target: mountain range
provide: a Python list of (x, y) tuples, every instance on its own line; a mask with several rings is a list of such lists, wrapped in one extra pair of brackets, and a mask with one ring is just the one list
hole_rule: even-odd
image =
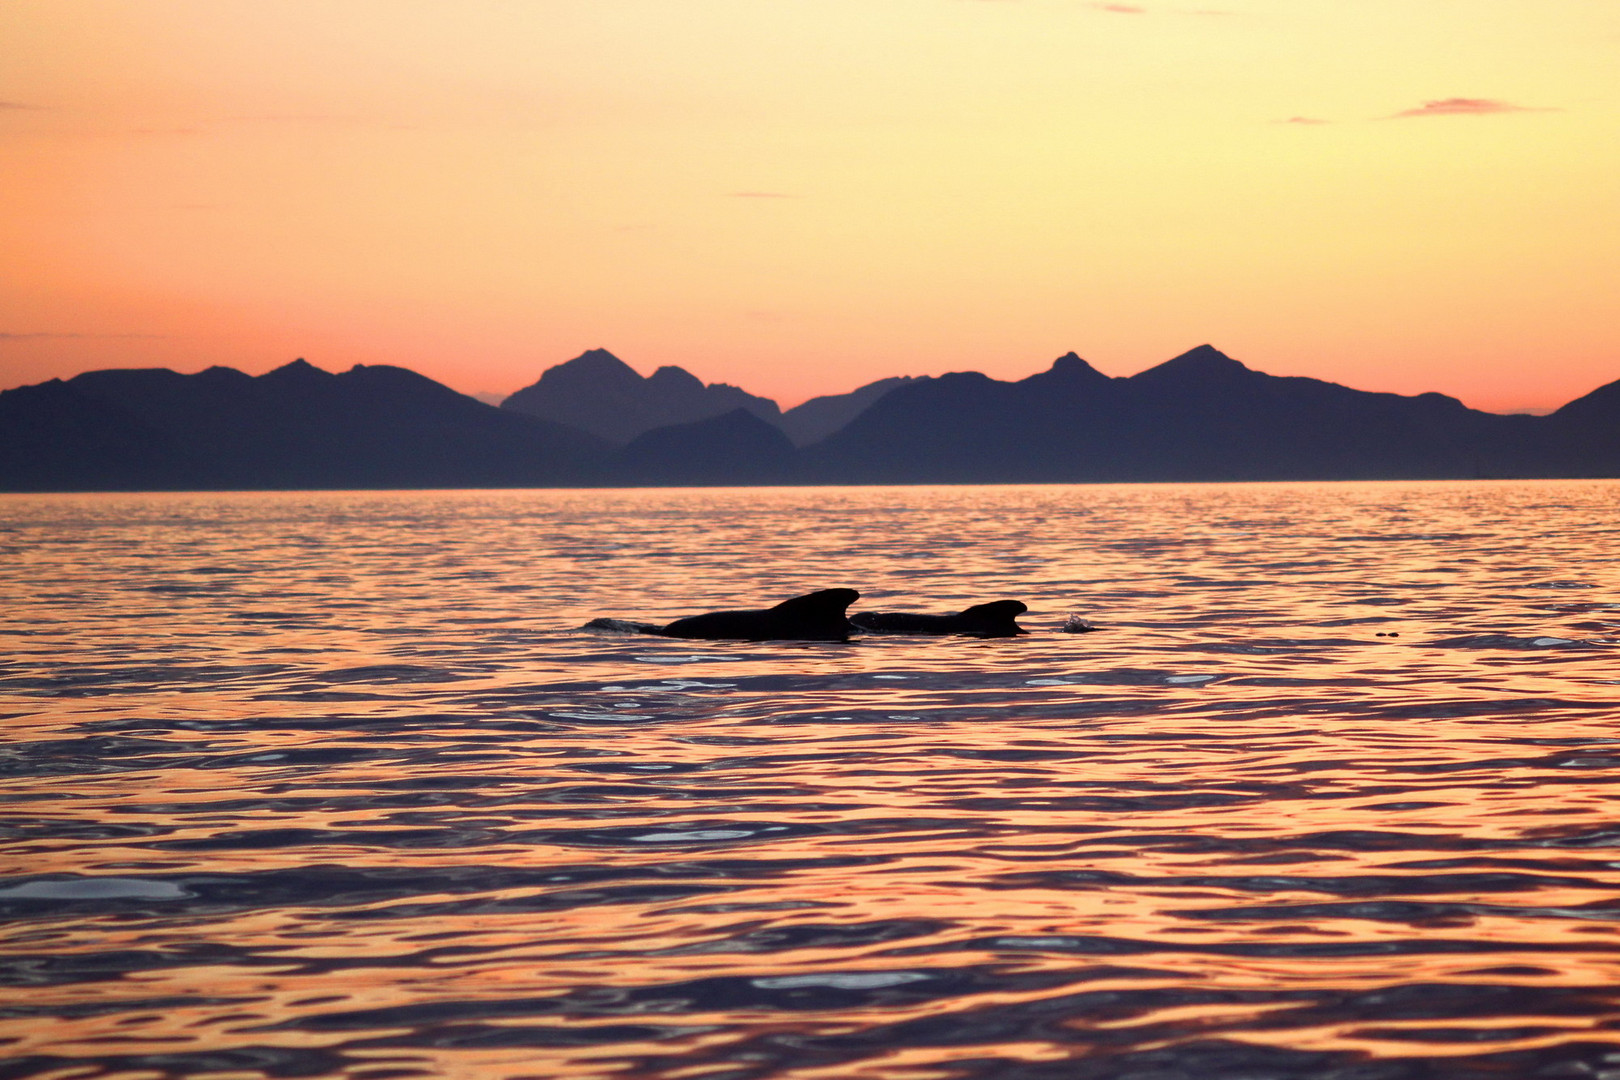
[(706, 384), (678, 366), (663, 366), (646, 378), (605, 349), (592, 349), (569, 361), (546, 370), (537, 382), (512, 394), (500, 403), (503, 408), (573, 426), (620, 445), (656, 428), (697, 422), (741, 409), (782, 430), (796, 446), (805, 446), (837, 431), (889, 390), (913, 380), (909, 377), (892, 377), (866, 385), (848, 394), (817, 397), (785, 412), (772, 400), (751, 395), (730, 384)]
[(574, 485), (607, 482), (611, 444), (583, 431), (491, 407), (404, 368), (361, 365), (341, 374), (327, 373), (300, 359), (257, 378), (220, 366), (189, 376), (162, 369), (96, 371), (0, 393), (0, 490), (276, 489)]
[(547, 370), (536, 383), (493, 407), (403, 368), (365, 364), (336, 375), (299, 360), (258, 377), (220, 366), (190, 376), (163, 369), (95, 371), (0, 393), (0, 491), (666, 485), (1397, 479), (1620, 476), (1620, 380), (1544, 416), (1489, 414), (1437, 393), (1408, 396), (1360, 391), (1317, 379), (1267, 376), (1206, 345), (1128, 378), (1106, 377), (1072, 352), (1026, 380), (999, 381), (978, 373), (888, 379), (782, 411), (775, 402), (665, 366), (646, 378), (599, 348)]

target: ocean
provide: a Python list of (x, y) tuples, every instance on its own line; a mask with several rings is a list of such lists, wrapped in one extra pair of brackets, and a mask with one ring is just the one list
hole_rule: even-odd
[[(0, 1078), (611, 1077), (629, 1080), (1178, 1080), (1620, 1077), (1620, 481), (37, 495), (0, 495)], [(863, 636), (846, 643), (688, 641), (581, 629), (599, 616), (658, 622), (706, 610), (762, 606), (828, 586), (860, 589), (854, 610), (950, 611), (1000, 597), (1028, 603), (1020, 639)], [(1062, 632), (1076, 614), (1098, 630)]]

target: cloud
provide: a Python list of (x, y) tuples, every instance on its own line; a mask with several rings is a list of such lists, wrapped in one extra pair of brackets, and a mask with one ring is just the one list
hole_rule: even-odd
[(37, 111), (42, 107), (20, 102), (8, 101), (0, 100), (0, 110), (16, 110)]
[(1490, 115), (1508, 113), (1538, 111), (1550, 111), (1543, 109), (1534, 109), (1492, 99), (1468, 98), (1457, 97), (1423, 102), (1422, 106), (1393, 114), (1393, 118), (1402, 118), (1465, 115)]
[(1278, 122), (1288, 124), (1313, 126), (1320, 125), (1324, 125), (1331, 122), (1324, 119), (1302, 116), (1294, 116)]
[(1145, 14), (1148, 9), (1134, 4), (1115, 2), (1097, 2), (1088, 5), (1096, 10), (1118, 14)]
[(738, 191), (728, 193), (728, 197), (735, 198), (764, 199), (788, 199), (797, 198), (798, 196), (788, 193), (769, 191)]

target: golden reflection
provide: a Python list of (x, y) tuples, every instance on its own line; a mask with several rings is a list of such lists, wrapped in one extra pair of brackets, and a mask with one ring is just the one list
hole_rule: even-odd
[[(1611, 821), (1616, 686), (1607, 634), (1620, 618), (1620, 566), (1607, 555), (1620, 485), (1386, 485), (588, 493), (522, 492), (45, 498), (4, 502), (27, 558), (1, 569), (0, 629), (17, 648), (0, 672), (7, 841), (0, 849), (0, 962), (27, 1009), (0, 1018), (8, 1054), (139, 1074), (143, 1055), (312, 1052), (330, 1072), (407, 1066), (445, 1075), (703, 1076), (765, 1053), (779, 1076), (944, 1076), (953, 1057), (1052, 1062), (1103, 1051), (1176, 1050), (1197, 1038), (1301, 1052), (1435, 1059), (1610, 1040), (1620, 973), (1620, 838)], [(940, 607), (1009, 594), (1031, 603), (1027, 640), (869, 639), (843, 645), (682, 642), (578, 632), (595, 615), (657, 618), (846, 582), (884, 606)], [(1056, 632), (1077, 608), (1108, 628), (1085, 636)], [(862, 1046), (819, 1065), (791, 1047)], [(207, 1074), (267, 1075), (221, 1056)], [(1442, 1016), (1409, 992), (1444, 987)]]

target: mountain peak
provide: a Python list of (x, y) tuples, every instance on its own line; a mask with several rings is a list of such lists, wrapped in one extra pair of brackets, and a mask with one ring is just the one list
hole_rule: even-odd
[(274, 369), (262, 377), (267, 378), (273, 378), (279, 381), (294, 379), (306, 381), (313, 378), (332, 378), (332, 374), (311, 364), (303, 358), (298, 358), (291, 362)]
[(627, 364), (609, 351), (600, 347), (583, 351), (579, 356), (551, 368), (542, 374), (542, 378), (586, 378), (596, 380), (610, 380), (615, 383), (640, 382), (643, 377)]
[(1202, 381), (1214, 378), (1227, 378), (1252, 373), (1246, 366), (1210, 345), (1203, 344), (1169, 360), (1139, 373), (1131, 379), (1157, 383), (1168, 378), (1176, 380), (1195, 379)]
[(1042, 388), (1043, 392), (1072, 393), (1112, 381), (1072, 351), (1056, 359), (1049, 369), (1021, 380), (1017, 385), (1027, 385), (1033, 388)]
[(1106, 378), (1091, 365), (1076, 353), (1071, 351), (1054, 360), (1048, 374), (1071, 379), (1082, 377), (1087, 379)]
[(1248, 369), (1239, 362), (1207, 343), (1198, 346), (1168, 361), (1164, 366), (1175, 365), (1186, 368), (1218, 370)]
[(681, 367), (673, 365), (666, 365), (658, 368), (648, 379), (649, 384), (664, 393), (701, 393), (705, 387), (702, 381)]

